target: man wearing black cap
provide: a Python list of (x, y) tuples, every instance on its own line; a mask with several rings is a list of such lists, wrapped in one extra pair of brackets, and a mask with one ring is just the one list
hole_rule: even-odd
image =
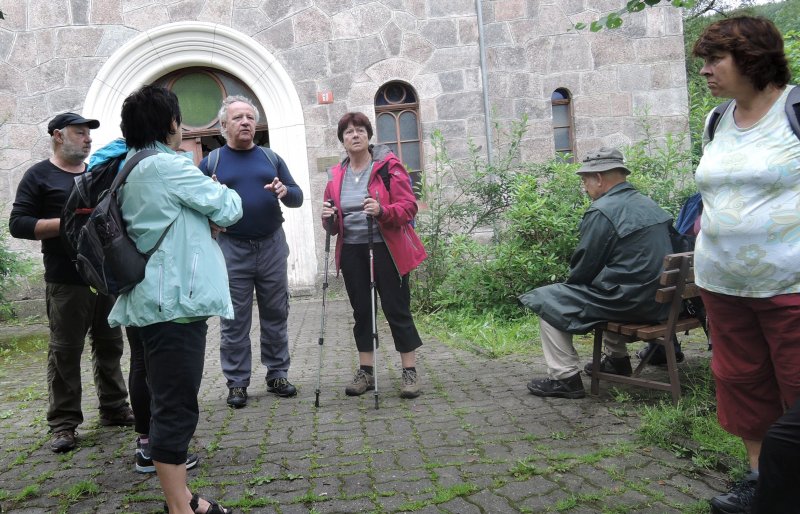
[(61, 211), (76, 177), (86, 171), (85, 161), (91, 149), (90, 129), (99, 128), (99, 121), (68, 112), (55, 116), (48, 125), (53, 155), (28, 169), (19, 183), (10, 218), (9, 228), (13, 237), (42, 241), (42, 249), (45, 272), (47, 310), (50, 328), (47, 374), (49, 397), (47, 419), (53, 436), (49, 448), (55, 452), (71, 451), (76, 445), (76, 427), (82, 422), (80, 361), (87, 333), (91, 335), (93, 371), (100, 407), (100, 424), (105, 425), (132, 425), (135, 419), (127, 401), (127, 392), (120, 366), (123, 349), (123, 340), (120, 328), (111, 329), (106, 320), (115, 298), (94, 293), (80, 277), (59, 237)]
[[(623, 157), (618, 150), (604, 147), (586, 157), (578, 171), (585, 190), (593, 201), (581, 220), (579, 242), (570, 262), (570, 273), (566, 283), (549, 285), (527, 292), (520, 297), (521, 302), (539, 315), (543, 351), (548, 368), (548, 377), (530, 381), (527, 386), (532, 394), (545, 397), (582, 398), (586, 393), (581, 380), (579, 358), (572, 343), (572, 334), (588, 333), (596, 323), (617, 320), (650, 322), (664, 319), (669, 306), (653, 302), (662, 268), (663, 257), (673, 251), (668, 231), (671, 217), (654, 202), (637, 191), (626, 179), (630, 171), (624, 164)], [(629, 376), (632, 372), (626, 344), (629, 338), (616, 334), (604, 333), (605, 355), (601, 363), (602, 371)], [(584, 369), (591, 373), (591, 362)]]

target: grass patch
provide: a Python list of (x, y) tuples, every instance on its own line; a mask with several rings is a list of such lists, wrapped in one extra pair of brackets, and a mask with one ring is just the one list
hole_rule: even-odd
[(479, 490), (475, 484), (467, 484), (463, 483), (447, 487), (437, 487), (432, 498), (428, 500), (421, 500), (402, 504), (395, 510), (404, 511), (418, 511), (430, 505), (436, 505), (448, 502), (457, 497), (467, 496)]
[(713, 379), (709, 367), (709, 361), (705, 360), (687, 370), (687, 375), (683, 382), (687, 390), (677, 405), (665, 401), (653, 406), (643, 406), (641, 410), (641, 424), (636, 433), (642, 442), (669, 450), (683, 457), (690, 458), (697, 467), (708, 469), (714, 469), (727, 472), (731, 471), (731, 462), (739, 462), (743, 465), (746, 459), (746, 452), (740, 439), (724, 431), (717, 422)]
[(5, 364), (10, 364), (20, 357), (26, 357), (36, 354), (40, 354), (46, 350), (48, 345), (48, 336), (41, 334), (34, 334), (25, 336), (15, 336), (8, 339), (0, 339), (0, 363)]
[(100, 493), (100, 488), (94, 481), (83, 480), (70, 487), (66, 492), (66, 496), (69, 501), (74, 502), (82, 498), (87, 497), (94, 496)]
[(415, 313), (415, 321), (422, 330), (450, 346), (467, 349), (492, 358), (509, 355), (542, 355), (539, 342), (538, 319), (535, 315), (530, 314), (514, 320), (503, 320), (490, 311), (479, 317), (469, 313), (449, 311), (439, 311), (431, 314)]
[(34, 497), (38, 496), (40, 489), (38, 484), (31, 484), (22, 489), (14, 498), (15, 501), (22, 501)]

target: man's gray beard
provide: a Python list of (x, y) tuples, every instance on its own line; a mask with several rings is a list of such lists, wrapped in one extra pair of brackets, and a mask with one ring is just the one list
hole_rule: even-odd
[(89, 155), (89, 152), (85, 152), (79, 149), (74, 150), (74, 151), (67, 147), (63, 147), (63, 153), (64, 159), (71, 162), (84, 162)]

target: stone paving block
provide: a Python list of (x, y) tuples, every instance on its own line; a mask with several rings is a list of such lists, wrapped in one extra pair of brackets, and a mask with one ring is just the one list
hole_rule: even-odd
[(485, 512), (490, 512), (494, 514), (517, 513), (520, 511), (518, 507), (514, 505), (505, 498), (488, 490), (484, 490), (471, 495), (467, 498), (471, 503), (477, 506)]
[(386, 491), (391, 490), (411, 492), (415, 492), (431, 486), (429, 471), (421, 468), (415, 470), (403, 469), (388, 471), (380, 470), (376, 470), (372, 475), (374, 483), (377, 489)]
[(494, 493), (508, 499), (516, 504), (521, 504), (528, 498), (532, 496), (539, 496), (548, 494), (560, 488), (560, 485), (541, 476), (534, 476), (526, 480), (509, 482), (502, 486), (494, 489)]
[(479, 507), (471, 503), (469, 503), (464, 499), (459, 497), (439, 505), (438, 507), (445, 512), (456, 514), (484, 514)]

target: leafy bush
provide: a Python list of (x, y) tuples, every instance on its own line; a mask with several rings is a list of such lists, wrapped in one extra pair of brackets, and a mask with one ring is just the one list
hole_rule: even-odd
[[(520, 163), (518, 159), (519, 142), (526, 131), (527, 119), (514, 123), (506, 135), (511, 140), (505, 147), (506, 153), (494, 167), (481, 163), (473, 146), (472, 158), (466, 166), (450, 160), (440, 133), (433, 134), (433, 144), (436, 152), (434, 172), (423, 177), (421, 191), (424, 208), (418, 216), (417, 229), (429, 254), (416, 276), (413, 295), (417, 310), (430, 313), (445, 309), (478, 316), (491, 314), (496, 319), (513, 320), (525, 315), (516, 300), (520, 294), (532, 288), (565, 280), (569, 271), (569, 260), (577, 243), (579, 224), (589, 202), (574, 171), (580, 166), (557, 159), (541, 164)], [(694, 192), (690, 151), (683, 138), (667, 135), (662, 145), (654, 145), (649, 139), (624, 150), (628, 167), (632, 169), (631, 182), (675, 216), (685, 199)]]
[(527, 129), (527, 117), (513, 123), (507, 130), (497, 124), (494, 129), (507, 143), (499, 146), (504, 155), (496, 164), (487, 165), (476, 146), (470, 142), (470, 157), (466, 163), (453, 161), (448, 156), (443, 136), (438, 130), (431, 137), (435, 153), (433, 172), (422, 174), (419, 184), (421, 207), (417, 217), (417, 230), (430, 257), (421, 266), (414, 282), (414, 297), (419, 309), (430, 311), (449, 305), (447, 287), (442, 284), (463, 264), (470, 265), (488, 258), (487, 249), (475, 243), (471, 236), (481, 233), (492, 234), (511, 202), (515, 176), (525, 169), (519, 162), (519, 148), (522, 137)]
[(13, 316), (13, 310), (6, 297), (9, 289), (13, 283), (13, 277), (24, 269), (25, 262), (20, 259), (17, 254), (8, 249), (7, 245), (8, 231), (6, 225), (0, 228), (0, 319), (7, 319)]
[(627, 166), (632, 172), (628, 179), (638, 190), (652, 199), (675, 218), (686, 199), (696, 191), (693, 173), (692, 152), (685, 143), (685, 136), (678, 136), (667, 134), (662, 145), (653, 145), (652, 138), (633, 144), (624, 150)]

